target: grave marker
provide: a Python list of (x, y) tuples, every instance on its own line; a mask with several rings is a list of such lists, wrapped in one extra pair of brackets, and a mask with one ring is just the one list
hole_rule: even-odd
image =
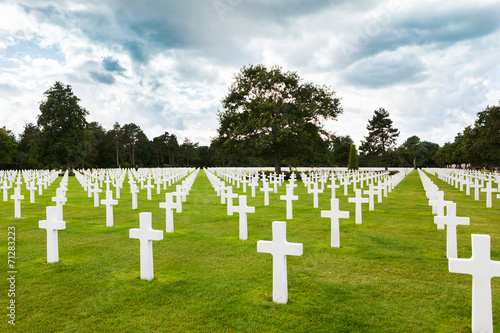
[(47, 230), (47, 263), (54, 263), (59, 261), (58, 252), (58, 230), (62, 230), (65, 229), (65, 222), (57, 219), (58, 211), (56, 206), (50, 206), (46, 208), (46, 220), (39, 221), (39, 228)]
[(492, 306), (491, 287), (491, 277), (500, 277), (500, 262), (490, 260), (490, 235), (483, 235), (471, 234), (472, 250), (472, 255), (471, 259), (449, 258), (449, 271), (453, 273), (459, 273), (472, 275), (472, 332), (493, 332)]
[(268, 253), (272, 254), (273, 258), (273, 302), (282, 304), (286, 304), (288, 300), (287, 273), (287, 268), (286, 255), (302, 256), (303, 252), (303, 244), (299, 243), (290, 243), (286, 241), (286, 222), (276, 221), (272, 223), (272, 229), (273, 241), (263, 241), (261, 240), (257, 242), (257, 252)]
[(339, 211), (339, 199), (335, 198), (330, 199), (331, 205), (331, 209), (328, 211), (321, 211), (321, 217), (326, 218), (331, 218), (331, 247), (340, 247), (339, 219), (342, 218), (349, 218), (349, 211)]
[(356, 192), (356, 196), (353, 198), (348, 198), (348, 202), (355, 203), (355, 223), (358, 224), (362, 224), (362, 203), (368, 203), (370, 199), (366, 198), (363, 198), (361, 193), (362, 189), (356, 189), (355, 194)]
[(14, 195), (11, 195), (11, 199), (15, 200), (14, 201), (14, 208), (15, 212), (14, 214), (14, 218), (21, 218), (21, 200), (25, 199), (24, 198), (24, 195), (21, 195), (20, 188), (21, 187), (16, 187), (14, 190)]
[(298, 200), (298, 196), (293, 194), (294, 188), (294, 187), (287, 185), (286, 186), (286, 195), (282, 195), (280, 196), (280, 200), (285, 200), (286, 202), (286, 219), (293, 219), (293, 208), (292, 203), (294, 200)]
[(140, 220), (140, 229), (129, 229), (129, 238), (140, 239), (140, 265), (141, 279), (150, 281), (154, 278), (153, 261), (153, 255), (152, 240), (163, 240), (163, 231), (159, 230), (155, 230), (151, 228), (152, 222), (152, 213), (148, 212), (144, 212), (139, 214)]
[(166, 209), (166, 232), (170, 233), (174, 232), (174, 222), (173, 211), (175, 208), (178, 213), (181, 206), (181, 202), (177, 198), (177, 202), (174, 203), (173, 198), (173, 194), (171, 193), (165, 193), (165, 202), (160, 202), (158, 207)]
[(102, 204), (106, 206), (106, 226), (109, 227), (113, 227), (114, 222), (113, 213), (113, 205), (117, 205), (118, 204), (118, 200), (114, 200), (111, 195), (113, 195), (111, 190), (107, 190), (106, 193), (106, 199), (101, 200), (101, 204)]
[(447, 206), (447, 215), (442, 217), (438, 216), (434, 216), (434, 220), (437, 224), (441, 223), (446, 225), (447, 233), (447, 258), (457, 258), (457, 238), (456, 229), (457, 225), (469, 225), (470, 221), (469, 217), (456, 217), (456, 203), (451, 202)]
[(245, 195), (240, 195), (239, 198), (239, 206), (232, 206), (232, 212), (240, 213), (239, 214), (239, 239), (243, 240), (247, 240), (248, 238), (247, 213), (255, 213), (255, 207), (251, 207), (247, 206), (247, 196)]

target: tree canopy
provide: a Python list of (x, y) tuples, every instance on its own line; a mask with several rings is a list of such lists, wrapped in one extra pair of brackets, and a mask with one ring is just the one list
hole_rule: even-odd
[(218, 134), (212, 143), (221, 154), (240, 156), (249, 154), (257, 159), (268, 158), (273, 158), (276, 172), (281, 172), (281, 161), (286, 161), (290, 164), (296, 163), (302, 158), (312, 158), (320, 152), (326, 152), (328, 148), (328, 143), (325, 139), (328, 133), (323, 129), (322, 121), (326, 119), (335, 119), (342, 111), (339, 99), (335, 97), (335, 92), (324, 86), (320, 87), (311, 83), (302, 83), (296, 72), (283, 72), (281, 68), (277, 66), (268, 69), (263, 65), (244, 67), (235, 77), (234, 83), (230, 87), (228, 93), (222, 101), (224, 110), (218, 113), (219, 123)]
[(54, 86), (44, 93), (45, 99), (40, 104), (39, 108), (41, 113), (38, 117), (38, 126), (41, 130), (40, 137), (41, 157), (46, 163), (53, 161), (66, 166), (70, 170), (82, 160), (86, 151), (85, 142), (87, 122), (85, 117), (89, 113), (77, 103), (81, 100), (74, 95), (71, 86), (62, 84), (61, 82), (57, 81)]
[(369, 133), (361, 143), (359, 150), (364, 159), (373, 162), (382, 162), (386, 167), (388, 162), (388, 154), (395, 146), (396, 140), (399, 135), (398, 129), (392, 127), (393, 123), (389, 116), (389, 112), (382, 108), (374, 111), (373, 118), (368, 122), (367, 129)]

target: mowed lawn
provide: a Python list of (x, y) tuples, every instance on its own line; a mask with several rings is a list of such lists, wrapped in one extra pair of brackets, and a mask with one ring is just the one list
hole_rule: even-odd
[[(23, 190), (22, 219), (14, 219), (14, 203), (0, 201), (0, 222), (3, 240), (0, 246), (4, 277), (0, 285), (1, 331), (36, 332), (394, 332), (471, 332), (471, 275), (449, 273), (446, 255), (446, 230), (437, 230), (418, 173), (413, 171), (371, 212), (363, 204), (363, 225), (354, 224), (354, 204), (348, 203), (342, 188), (336, 190), (341, 209), (350, 211), (350, 219), (340, 219), (340, 248), (330, 248), (330, 219), (321, 218), (321, 210), (329, 209), (330, 189), (321, 194), (318, 210), (313, 208), (313, 198), (300, 181), (295, 191), (300, 200), (294, 202), (293, 220), (287, 221), (287, 241), (304, 244), (303, 256), (288, 256), (288, 305), (275, 304), (272, 300), (272, 255), (257, 252), (257, 240), (272, 240), (272, 221), (286, 221), (285, 201), (279, 201), (279, 195), (285, 194), (285, 185), (280, 186), (279, 193), (270, 195), (270, 206), (264, 206), (263, 191), (252, 198), (248, 187), (248, 205), (256, 207), (256, 214), (248, 214), (248, 241), (238, 240), (238, 213), (227, 217), (226, 206), (221, 204), (204, 171), (200, 171), (180, 214), (174, 213), (174, 233), (164, 233), (164, 240), (153, 242), (154, 281), (140, 280), (139, 240), (129, 238), (129, 229), (139, 227), (139, 212), (152, 212), (154, 229), (165, 230), (165, 210), (158, 207), (165, 198), (165, 190), (159, 196), (154, 189), (151, 201), (146, 200), (146, 189), (139, 193), (139, 210), (132, 210), (127, 178), (118, 205), (114, 207), (114, 227), (106, 227), (105, 207), (93, 208), (93, 202), (74, 177), (70, 177), (64, 214), (67, 229), (59, 231), (59, 263), (46, 264), (46, 231), (38, 227), (39, 220), (45, 220), (45, 207), (51, 204), (61, 177), (30, 205), (28, 191)], [(471, 234), (487, 234), (491, 236), (491, 259), (500, 261), (500, 200), (494, 198), (492, 210), (485, 208), (484, 192), (478, 202), (435, 177), (428, 175), (445, 193), (445, 199), (457, 202), (457, 216), (470, 216), (471, 226), (457, 226), (459, 258), (471, 257)], [(16, 327), (7, 324), (8, 302), (7, 231), (11, 225), (16, 228)], [(500, 279), (492, 278), (494, 326), (500, 331)], [(244, 192), (234, 186), (234, 192)], [(354, 196), (351, 186), (348, 195)]]

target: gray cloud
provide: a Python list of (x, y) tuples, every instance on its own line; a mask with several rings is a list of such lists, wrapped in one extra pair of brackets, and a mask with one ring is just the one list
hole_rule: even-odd
[(425, 66), (419, 58), (412, 54), (402, 54), (385, 52), (373, 57), (363, 59), (353, 64), (343, 72), (343, 76), (347, 84), (369, 87), (372, 88), (377, 88), (394, 85), (399, 83), (403, 83), (419, 81), (426, 77), (421, 73), (425, 70)]
[(95, 71), (90, 71), (89, 74), (92, 79), (100, 83), (110, 85), (115, 83), (115, 78), (110, 74), (102, 73)]

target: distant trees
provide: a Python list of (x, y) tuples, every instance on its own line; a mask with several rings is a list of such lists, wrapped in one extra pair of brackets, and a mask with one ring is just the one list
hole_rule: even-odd
[(490, 169), (500, 166), (500, 105), (488, 106), (482, 111), (477, 113), (477, 118), (473, 126), (468, 126), (456, 136), (454, 142), (445, 143), (437, 152), (435, 157), (437, 162), (442, 166), (451, 165), (460, 165), (464, 164), (473, 167), (486, 167)]
[(302, 83), (297, 73), (293, 72), (283, 72), (280, 67), (275, 66), (269, 69), (262, 65), (255, 66), (243, 67), (236, 77), (222, 103), (224, 110), (218, 114), (219, 124), (217, 137), (212, 141), (212, 145), (222, 155), (229, 155), (237, 157), (251, 156), (260, 160), (272, 158), (276, 173), (281, 173), (281, 162), (286, 161), (290, 164), (298, 163), (301, 159), (314, 159), (317, 155), (326, 153), (328, 148), (327, 134), (321, 122), (324, 119), (335, 119), (342, 111), (339, 99), (334, 97), (335, 93), (328, 88), (314, 85), (310, 83)]
[(407, 166), (411, 166), (415, 169), (419, 166), (436, 166), (435, 158), (434, 157), (439, 148), (438, 144), (425, 141), (420, 141), (420, 138), (416, 136), (411, 136), (400, 146), (396, 149), (396, 153), (400, 160), (402, 165)]

